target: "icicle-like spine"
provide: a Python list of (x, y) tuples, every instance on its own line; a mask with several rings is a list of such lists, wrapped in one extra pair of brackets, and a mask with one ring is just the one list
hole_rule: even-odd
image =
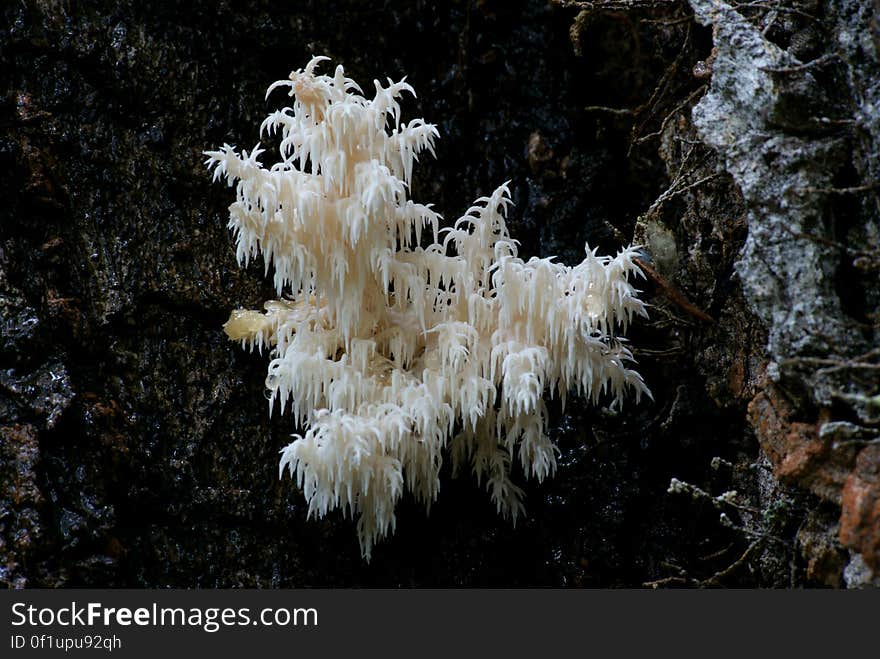
[(266, 95), (285, 87), (294, 103), (267, 116), (259, 131), (265, 138), (280, 138), (278, 162), (266, 169), (259, 144), (248, 153), (227, 145), (206, 154), (215, 181), (222, 178), (237, 189), (229, 220), (240, 265), (262, 254), (281, 299), (265, 303), (265, 312), (235, 310), (224, 327), (230, 338), (252, 348), (272, 350), (266, 383), (271, 409), (290, 410), (297, 426), (303, 429), (281, 453), (280, 473), (289, 472), (308, 501), (310, 517), (338, 508), (356, 517), (362, 553), (368, 560), (374, 544), (395, 529), (394, 509), (405, 487), (428, 506), (437, 497), (443, 450), (451, 442), (454, 467), (468, 467), (487, 488), (500, 513), (514, 519), (522, 510), (521, 491), (510, 479), (511, 460), (518, 459), (526, 473), (540, 480), (556, 471), (555, 447), (546, 434), (545, 390), (577, 391), (596, 403), (604, 391), (615, 406), (628, 396), (650, 395), (620, 335), (634, 316), (647, 315), (629, 278), (640, 274), (632, 246), (609, 258), (588, 249), (583, 263), (571, 268), (548, 259), (520, 260), (504, 219), (511, 197), (506, 183), (478, 201), (449, 229), (439, 230), (440, 217), (430, 207), (406, 199), (413, 168), (423, 150), (433, 155), (438, 129), (418, 118), (402, 124), (400, 100), (415, 91), (404, 81), (374, 82), (375, 96), (369, 100), (338, 65), (332, 77), (315, 73), (324, 57), (315, 57), (302, 69), (270, 86)]

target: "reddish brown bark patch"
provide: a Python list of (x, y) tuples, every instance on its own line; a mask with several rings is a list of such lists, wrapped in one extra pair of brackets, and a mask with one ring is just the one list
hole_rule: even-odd
[(785, 482), (807, 488), (822, 498), (841, 505), (839, 540), (845, 546), (860, 553), (868, 565), (875, 570), (880, 569), (880, 445), (863, 443), (856, 441), (835, 441), (833, 432), (824, 437), (819, 432), (820, 423), (812, 424), (792, 420), (792, 408), (781, 391), (769, 384), (754, 397), (748, 408), (749, 419), (763, 450), (771, 461), (776, 477)]
[(880, 445), (874, 444), (863, 449), (858, 456), (855, 468), (847, 479), (843, 489), (840, 534), (841, 543), (859, 552), (870, 567), (875, 570), (880, 569)]
[(761, 447), (772, 463), (775, 476), (781, 480), (808, 488), (821, 497), (839, 503), (841, 489), (848, 474), (848, 469), (839, 469), (830, 458), (830, 442), (820, 439), (817, 424), (792, 421), (792, 408), (784, 396), (776, 387), (769, 385), (757, 394), (748, 407), (749, 420), (755, 431)]

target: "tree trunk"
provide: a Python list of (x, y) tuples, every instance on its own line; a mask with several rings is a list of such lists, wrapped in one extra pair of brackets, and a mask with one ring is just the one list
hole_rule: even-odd
[[(443, 2), (256, 2), (246, 14), (221, 1), (64, 3), (30, 0), (0, 9), (0, 160), (3, 164), (0, 261), (0, 580), (14, 587), (524, 585), (611, 586), (878, 586), (880, 565), (880, 5), (871, 1), (790, 0), (736, 3), (719, 0), (467, 0)], [(650, 318), (630, 328), (633, 351), (654, 398), (616, 412), (575, 397), (551, 403), (551, 436), (559, 448), (557, 475), (539, 484), (515, 473), (525, 492), (526, 517), (512, 528), (473, 479), (443, 472), (441, 492), (428, 517), (416, 501), (403, 501), (395, 535), (374, 548), (371, 564), (361, 560), (352, 521), (339, 514), (311, 521), (296, 483), (277, 477), (278, 452), (296, 429), (290, 417), (268, 416), (263, 392), (267, 359), (228, 342), (220, 329), (233, 307), (255, 308), (275, 295), (260, 262), (240, 271), (225, 224), (231, 191), (211, 184), (202, 152), (225, 142), (251, 150), (266, 112), (265, 87), (322, 53), (360, 82), (406, 76), (420, 94), (404, 106), (404, 119), (423, 117), (441, 129), (436, 160), (421, 159), (410, 194), (452, 219), (509, 178), (515, 203), (507, 221), (523, 255), (579, 262), (585, 242), (608, 254), (633, 241), (643, 245)]]

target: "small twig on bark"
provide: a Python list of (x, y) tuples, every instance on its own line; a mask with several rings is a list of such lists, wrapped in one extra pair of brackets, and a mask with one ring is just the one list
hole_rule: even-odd
[(692, 92), (681, 102), (677, 105), (666, 115), (661, 123), (660, 128), (656, 131), (640, 137), (633, 139), (630, 147), (630, 151), (634, 145), (641, 144), (662, 134), (668, 124), (675, 115), (692, 101), (697, 96), (701, 94), (707, 89), (707, 85), (703, 85)]
[(841, 243), (825, 237), (799, 231), (797, 231), (786, 225), (781, 225), (782, 228), (793, 237), (811, 241), (831, 248), (837, 249), (846, 253), (853, 257), (872, 257), (877, 258), (880, 250), (857, 250)]
[(713, 318), (690, 302), (678, 288), (641, 259), (636, 258), (635, 261), (645, 273), (663, 292), (667, 298), (688, 314), (704, 322), (713, 323), (715, 322)]
[(783, 67), (757, 67), (759, 70), (774, 73), (794, 73), (803, 71), (823, 64), (835, 59), (842, 59), (839, 53), (833, 52), (801, 64)]
[(583, 108), (585, 112), (603, 112), (611, 114), (631, 116), (636, 114), (635, 110), (627, 108), (616, 108), (605, 106), (593, 105), (591, 106), (587, 106)]
[(806, 187), (801, 189), (802, 192), (812, 193), (835, 194), (851, 194), (875, 190), (880, 188), (880, 183), (873, 183), (869, 184), (840, 188), (830, 187), (826, 188), (812, 187)]
[(763, 9), (776, 12), (794, 14), (815, 22), (820, 21), (816, 16), (795, 8), (781, 6), (780, 4), (771, 4), (764, 2), (746, 2), (744, 3), (733, 3), (733, 8), (737, 10), (742, 9)]
[(676, 188), (677, 181), (665, 192), (659, 196), (645, 214), (649, 215), (656, 211), (662, 204), (702, 185), (707, 182), (721, 176), (721, 173), (716, 172), (701, 178), (681, 188)]
[(643, 9), (650, 9), (669, 8), (682, 5), (682, 0), (553, 0), (553, 2), (563, 8), (573, 7), (574, 8), (599, 11), (621, 11)]
[(753, 552), (763, 544), (763, 539), (759, 538), (751, 543), (742, 555), (733, 563), (724, 569), (717, 572), (708, 578), (699, 582), (700, 587), (715, 586), (719, 586), (723, 585), (722, 580), (727, 577), (747, 562), (750, 558)]

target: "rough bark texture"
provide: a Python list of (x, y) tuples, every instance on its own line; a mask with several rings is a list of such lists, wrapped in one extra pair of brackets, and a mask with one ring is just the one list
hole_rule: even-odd
[[(880, 200), (880, 38), (877, 3), (849, 1), (474, 0), (455, 2), (254, 2), (245, 10), (226, 2), (29, 2), (4, 4), (0, 26), (0, 161), (4, 172), (0, 218), (0, 582), (13, 586), (301, 586), (306, 585), (877, 586), (880, 572)], [(272, 296), (259, 264), (239, 272), (225, 227), (228, 190), (211, 186), (200, 152), (227, 141), (250, 149), (265, 111), (263, 89), (318, 53), (329, 55), (357, 80), (406, 75), (420, 93), (405, 112), (440, 124), (439, 159), (419, 163), (412, 196), (455, 218), (473, 199), (512, 178), (516, 205), (509, 224), (524, 253), (577, 261), (585, 240), (607, 252), (634, 238), (645, 245), (651, 318), (631, 332), (641, 369), (656, 399), (618, 414), (577, 401), (554, 413), (553, 435), (561, 450), (558, 475), (541, 485), (527, 483), (527, 518), (514, 528), (497, 517), (486, 493), (467, 478), (446, 478), (432, 513), (406, 501), (394, 537), (376, 548), (372, 564), (361, 561), (351, 519), (307, 520), (301, 495), (290, 480), (277, 480), (277, 453), (293, 430), (289, 418), (268, 419), (263, 398), (265, 360), (226, 342), (220, 328), (232, 307), (253, 307)]]

